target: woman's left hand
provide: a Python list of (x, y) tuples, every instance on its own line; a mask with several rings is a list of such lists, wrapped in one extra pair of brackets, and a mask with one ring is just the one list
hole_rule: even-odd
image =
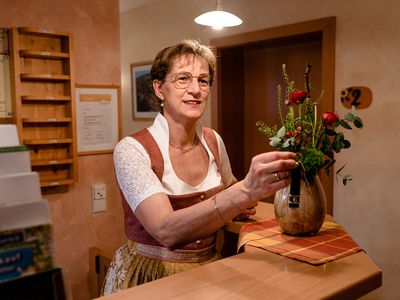
[(253, 208), (249, 208), (242, 212), (242, 213), (233, 219), (236, 221), (243, 221), (249, 219), (250, 216), (256, 214), (256, 209), (254, 206)]

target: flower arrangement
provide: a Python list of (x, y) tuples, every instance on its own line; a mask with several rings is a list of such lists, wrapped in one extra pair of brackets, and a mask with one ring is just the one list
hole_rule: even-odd
[[(350, 141), (346, 140), (343, 132), (338, 131), (340, 127), (350, 130), (352, 129), (351, 124), (358, 128), (362, 128), (363, 124), (361, 118), (357, 115), (354, 106), (351, 112), (347, 113), (345, 117), (341, 118), (337, 113), (328, 111), (319, 114), (318, 109), (323, 96), (323, 92), (315, 99), (311, 96), (310, 89), (310, 78), (311, 66), (308, 62), (306, 65), (304, 89), (296, 89), (294, 81), (290, 81), (289, 77), (286, 70), (286, 65), (282, 65), (282, 74), (286, 84), (286, 90), (284, 102), (282, 99), (282, 86), (278, 85), (277, 89), (278, 107), (278, 111), (282, 126), (279, 130), (277, 126), (267, 126), (265, 122), (259, 120), (256, 124), (259, 130), (268, 137), (270, 141), (270, 145), (281, 151), (292, 151), (298, 154), (297, 159), (301, 166), (305, 174), (307, 181), (312, 181), (313, 177), (318, 174), (321, 169), (325, 169), (329, 176), (329, 169), (335, 164), (334, 153), (338, 153), (343, 149), (348, 149), (351, 145)], [(340, 173), (344, 167), (343, 165), (336, 173), (343, 178), (344, 185), (351, 180), (351, 175), (342, 176)], [(285, 116), (282, 102), (285, 106)]]

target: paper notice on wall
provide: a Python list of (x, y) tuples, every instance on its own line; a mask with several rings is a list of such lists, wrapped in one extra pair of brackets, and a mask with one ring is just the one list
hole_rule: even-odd
[(9, 61), (8, 57), (2, 54), (0, 54), (0, 118), (11, 118), (12, 116), (11, 94), (10, 89), (10, 80)]
[(78, 143), (79, 147), (78, 151), (87, 151), (113, 149), (115, 145), (115, 131), (112, 101), (112, 94), (79, 94), (78, 116), (79, 120), (78, 125)]

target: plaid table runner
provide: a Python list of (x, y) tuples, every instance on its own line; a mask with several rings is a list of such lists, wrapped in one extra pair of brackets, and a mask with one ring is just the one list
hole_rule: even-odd
[(241, 229), (239, 234), (238, 247), (239, 251), (244, 245), (249, 245), (264, 249), (281, 255), (306, 262), (315, 265), (323, 264), (352, 254), (362, 250), (362, 249), (340, 225), (334, 222), (325, 221), (320, 230), (316, 235), (309, 237), (294, 237), (283, 234), (276, 219), (272, 219), (245, 225)]

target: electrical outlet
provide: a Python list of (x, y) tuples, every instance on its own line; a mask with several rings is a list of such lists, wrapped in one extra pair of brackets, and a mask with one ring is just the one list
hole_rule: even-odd
[(93, 185), (92, 186), (92, 212), (95, 213), (102, 212), (106, 210), (107, 195), (106, 194), (106, 184), (95, 184)]
[(92, 186), (92, 198), (95, 199), (101, 199), (106, 198), (106, 184), (95, 184), (93, 185)]

